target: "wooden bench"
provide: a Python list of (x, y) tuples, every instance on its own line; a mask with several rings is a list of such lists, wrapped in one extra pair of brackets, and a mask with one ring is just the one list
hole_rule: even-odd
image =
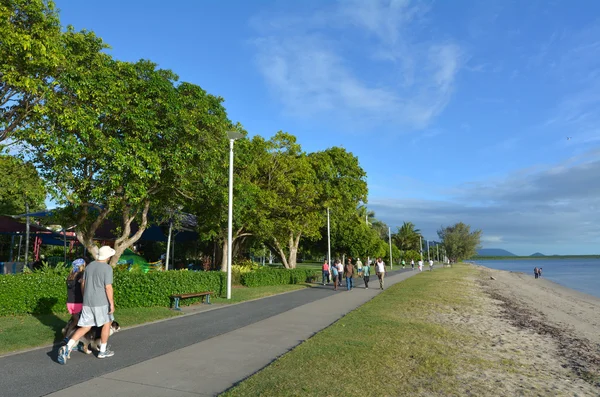
[(175, 307), (172, 309), (181, 311), (179, 304), (180, 299), (184, 299), (198, 297), (202, 297), (203, 304), (206, 296), (206, 304), (211, 304), (210, 301), (210, 297), (213, 292), (209, 291), (205, 291), (207, 292), (192, 293), (184, 294), (179, 294), (171, 295), (171, 298), (174, 299)]

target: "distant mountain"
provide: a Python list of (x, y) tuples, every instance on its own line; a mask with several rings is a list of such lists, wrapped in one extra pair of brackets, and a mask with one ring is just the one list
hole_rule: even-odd
[(541, 253), (537, 252), (529, 256), (534, 257), (542, 257), (547, 256)]
[(485, 249), (481, 249), (477, 250), (477, 255), (480, 256), (516, 256), (516, 255), (504, 249), (484, 248)]

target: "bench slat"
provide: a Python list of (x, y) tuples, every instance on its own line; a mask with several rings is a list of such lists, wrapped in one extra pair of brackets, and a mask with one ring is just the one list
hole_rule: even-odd
[(213, 292), (200, 292), (202, 293), (198, 293), (178, 294), (170, 296), (173, 298), (187, 299), (185, 298), (199, 297), (213, 294)]

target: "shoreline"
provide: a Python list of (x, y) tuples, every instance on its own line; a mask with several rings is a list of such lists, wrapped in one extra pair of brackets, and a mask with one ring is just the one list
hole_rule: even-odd
[[(469, 263), (480, 275), (475, 280), (482, 290), (498, 308), (495, 317), (507, 322), (510, 326), (521, 330), (539, 340), (541, 350), (545, 350), (544, 364), (549, 366), (568, 368), (579, 380), (600, 389), (600, 298), (564, 286), (546, 279), (536, 279), (527, 273), (493, 269), (477, 264)], [(523, 342), (533, 353), (539, 349), (531, 347), (531, 341)]]

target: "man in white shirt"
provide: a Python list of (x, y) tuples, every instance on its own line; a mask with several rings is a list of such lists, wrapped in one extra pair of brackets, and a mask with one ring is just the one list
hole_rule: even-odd
[(376, 274), (379, 280), (380, 286), (380, 287), (383, 291), (384, 288), (384, 278), (386, 270), (385, 269), (385, 264), (380, 257), (376, 260), (375, 266)]
[(432, 259), (429, 260), (429, 266), (431, 272), (433, 269), (434, 263)]
[(420, 260), (419, 259), (418, 264), (419, 271), (422, 271), (423, 267), (423, 262), (424, 261)]

